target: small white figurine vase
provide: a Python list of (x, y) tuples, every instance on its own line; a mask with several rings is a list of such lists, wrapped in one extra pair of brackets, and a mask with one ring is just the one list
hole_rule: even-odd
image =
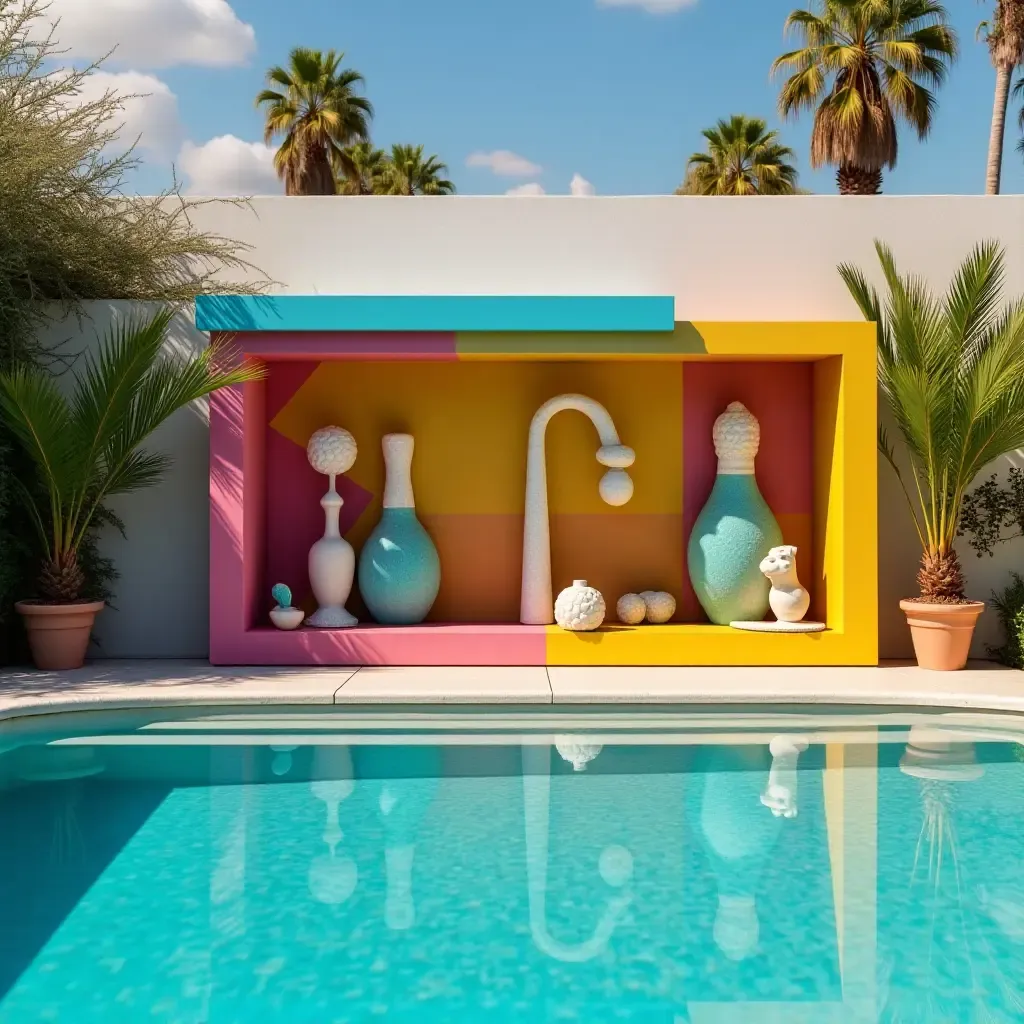
[(800, 622), (806, 614), (810, 603), (809, 593), (801, 585), (797, 577), (796, 562), (797, 547), (790, 544), (772, 548), (759, 565), (759, 570), (770, 580), (769, 605), (779, 622)]
[(315, 431), (307, 444), (307, 457), (313, 469), (328, 476), (329, 488), (320, 503), (325, 513), (325, 534), (310, 549), (308, 563), (310, 585), (320, 607), (307, 620), (308, 625), (324, 628), (342, 628), (357, 625), (357, 619), (344, 608), (351, 591), (355, 567), (353, 547), (340, 535), (339, 520), (343, 500), (335, 489), (336, 476), (349, 470), (356, 460), (357, 450), (355, 438), (347, 431), (334, 425)]
[(777, 620), (760, 620), (734, 621), (729, 624), (734, 628), (758, 632), (809, 633), (824, 631), (827, 624), (804, 619), (810, 604), (810, 594), (800, 585), (796, 571), (796, 547), (791, 545), (782, 545), (771, 548), (759, 565), (759, 570), (770, 582), (769, 605)]
[(626, 593), (619, 598), (616, 605), (616, 614), (619, 622), (629, 625), (636, 625), (642, 623), (647, 613), (645, 601), (641, 595), (633, 593)]
[(574, 580), (572, 586), (561, 591), (556, 600), (554, 608), (555, 622), (564, 629), (572, 631), (589, 631), (597, 629), (604, 621), (606, 609), (604, 598), (598, 590), (588, 586), (586, 580)]
[(639, 596), (644, 601), (646, 618), (650, 624), (663, 624), (668, 622), (674, 614), (676, 609), (676, 602), (673, 596), (667, 592), (661, 592), (643, 591)]

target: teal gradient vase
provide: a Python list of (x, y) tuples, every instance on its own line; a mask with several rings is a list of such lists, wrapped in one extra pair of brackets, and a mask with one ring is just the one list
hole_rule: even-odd
[(382, 440), (386, 475), (382, 517), (360, 552), (358, 571), (359, 590), (372, 617), (379, 623), (389, 625), (408, 625), (423, 622), (438, 595), (440, 583), (440, 564), (437, 551), (429, 535), (416, 516), (411, 477), (414, 438), (407, 434), (387, 434)]
[(688, 542), (687, 556), (690, 579), (699, 602), (712, 623), (725, 625), (737, 620), (762, 621), (768, 613), (770, 584), (758, 567), (770, 549), (783, 543), (781, 529), (758, 489), (754, 473), (754, 460), (759, 446), (760, 434), (758, 421), (740, 402), (733, 402), (715, 422), (713, 435), (719, 470), (710, 496), (698, 517)]

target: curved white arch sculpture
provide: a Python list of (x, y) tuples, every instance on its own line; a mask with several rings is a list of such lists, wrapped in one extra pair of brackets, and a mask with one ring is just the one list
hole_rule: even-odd
[(626, 504), (633, 494), (633, 482), (624, 469), (634, 463), (635, 451), (621, 443), (610, 415), (604, 406), (594, 400), (578, 394), (563, 394), (547, 401), (536, 412), (530, 425), (528, 445), (520, 622), (524, 624), (549, 624), (554, 621), (551, 575), (549, 518), (545, 453), (545, 435), (548, 422), (558, 412), (571, 409), (584, 413), (594, 424), (602, 442), (596, 456), (599, 463), (609, 469), (601, 478), (599, 489), (602, 499), (613, 506)]

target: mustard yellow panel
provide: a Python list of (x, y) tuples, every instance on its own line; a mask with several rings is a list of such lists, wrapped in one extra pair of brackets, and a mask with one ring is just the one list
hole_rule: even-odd
[(787, 357), (813, 358), (848, 353), (859, 348), (874, 354), (875, 328), (873, 324), (860, 321), (838, 322), (694, 322), (693, 326), (703, 339), (708, 357), (724, 356), (758, 358)]
[(405, 431), (415, 435), (414, 482), (418, 507), (426, 514), (505, 514), (523, 511), (527, 438), (532, 415), (545, 400), (565, 392), (580, 392), (607, 406), (623, 442), (636, 450), (634, 499), (620, 509), (604, 505), (597, 492), (603, 469), (594, 458), (601, 441), (587, 416), (573, 411), (559, 413), (547, 430), (547, 460), (550, 508), (554, 514), (682, 514), (682, 366), (654, 362), (388, 362), (342, 361), (322, 363), (273, 420), (272, 427), (301, 446), (315, 429), (333, 423), (353, 432), (360, 454), (348, 476), (374, 494), (381, 494), (384, 472), (379, 440), (385, 432)]
[(547, 665), (552, 666), (592, 665), (643, 666), (714, 666), (719, 665), (776, 666), (874, 665), (878, 655), (857, 637), (834, 631), (801, 635), (746, 632), (723, 626), (691, 624), (627, 627), (612, 623), (595, 632), (572, 633), (555, 626), (546, 627)]

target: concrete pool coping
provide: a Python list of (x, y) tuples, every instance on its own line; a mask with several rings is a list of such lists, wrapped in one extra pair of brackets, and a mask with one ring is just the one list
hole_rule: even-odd
[(851, 705), (883, 707), (928, 707), (1024, 713), (1024, 673), (989, 662), (972, 662), (963, 672), (926, 672), (907, 662), (887, 662), (877, 667), (721, 668), (673, 667), (430, 667), (292, 668), (270, 667), (220, 668), (200, 660), (106, 660), (69, 672), (44, 672), (22, 669), (0, 672), (0, 720), (68, 711), (192, 706), (203, 707), (261, 705), (469, 705), (481, 706), (654, 705)]

